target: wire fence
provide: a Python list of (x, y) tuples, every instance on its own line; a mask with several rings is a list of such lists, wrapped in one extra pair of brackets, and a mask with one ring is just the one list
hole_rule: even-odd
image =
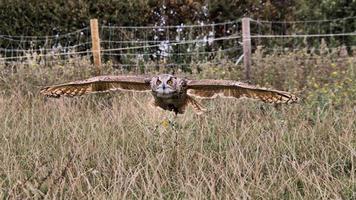
[[(195, 62), (211, 62), (217, 59), (227, 59), (239, 65), (243, 53), (242, 42), (242, 24), (241, 19), (220, 23), (202, 23), (193, 25), (155, 26), (99, 26), (101, 51), (104, 62), (111, 61), (116, 66), (128, 66), (141, 64), (152, 65), (179, 66), (183, 68)], [(340, 46), (344, 46), (344, 53), (350, 56), (355, 56), (356, 36), (356, 17), (346, 17), (337, 19), (325, 20), (285, 21), (267, 21), (250, 19), (251, 39), (253, 52), (262, 45), (266, 54), (280, 52), (292, 52), (306, 49), (310, 52), (318, 53), (328, 51), (341, 51)], [(0, 35), (0, 63), (13, 63), (18, 61), (37, 60), (50, 60), (59, 59), (64, 60), (78, 56), (84, 56), (91, 59), (92, 53), (91, 46), (92, 44), (90, 26), (70, 33), (45, 36), (20, 36)]]

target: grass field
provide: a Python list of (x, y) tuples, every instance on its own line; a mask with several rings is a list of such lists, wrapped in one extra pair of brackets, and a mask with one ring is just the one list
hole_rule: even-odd
[[(54, 65), (50, 68), (32, 64), (19, 64), (15, 66), (0, 65), (1, 73), (0, 86), (0, 192), (1, 196), (17, 199), (33, 198), (62, 199), (76, 198), (121, 199), (163, 198), (168, 199), (356, 199), (356, 117), (355, 94), (356, 89), (354, 64), (355, 56), (340, 61), (335, 58), (308, 61), (293, 59), (293, 54), (279, 57), (271, 57), (262, 62), (255, 61), (254, 83), (295, 92), (304, 99), (298, 104), (276, 108), (256, 101), (224, 99), (202, 102), (210, 111), (205, 115), (197, 116), (191, 111), (174, 119), (172, 114), (148, 107), (143, 103), (149, 100), (150, 94), (115, 93), (110, 95), (88, 96), (71, 99), (49, 100), (38, 95), (39, 85), (58, 83), (90, 76), (87, 62)], [(226, 64), (222, 67), (215, 67), (207, 64), (202, 73), (189, 75), (195, 77), (217, 77), (237, 79), (242, 77), (241, 69)], [(167, 123), (168, 118), (174, 121), (174, 126)], [(119, 73), (108, 69), (105, 73)]]

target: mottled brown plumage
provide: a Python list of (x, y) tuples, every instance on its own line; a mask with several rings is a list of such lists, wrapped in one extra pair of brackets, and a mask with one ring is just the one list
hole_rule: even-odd
[(299, 100), (296, 96), (288, 92), (258, 87), (237, 81), (227, 80), (190, 80), (185, 78), (181, 78), (167, 74), (164, 74), (153, 77), (137, 76), (100, 76), (91, 78), (86, 80), (71, 82), (59, 85), (49, 86), (41, 89), (40, 93), (49, 97), (69, 96), (70, 97), (93, 93), (105, 92), (118, 90), (125, 91), (141, 91), (146, 92), (151, 91), (154, 99), (152, 104), (165, 110), (169, 110), (178, 113), (182, 114), (188, 105), (192, 106), (197, 114), (202, 114), (205, 110), (193, 97), (210, 99), (219, 96), (227, 98), (239, 98), (244, 97), (258, 99), (268, 103), (294, 103)]

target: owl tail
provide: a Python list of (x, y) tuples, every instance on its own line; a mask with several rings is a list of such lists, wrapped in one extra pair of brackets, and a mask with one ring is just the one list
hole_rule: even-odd
[(193, 98), (189, 96), (188, 96), (187, 100), (189, 105), (191, 105), (193, 108), (195, 113), (199, 115), (200, 115), (206, 112), (207, 110), (197, 101)]

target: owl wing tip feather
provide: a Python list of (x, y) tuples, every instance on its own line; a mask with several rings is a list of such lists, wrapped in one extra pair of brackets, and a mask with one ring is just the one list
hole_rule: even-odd
[(41, 94), (46, 96), (49, 95), (48, 89), (51, 87), (46, 86), (48, 87), (42, 87), (39, 92)]
[(301, 99), (297, 96), (293, 94), (289, 94), (289, 97), (284, 103), (290, 104), (299, 103)]
[(50, 86), (46, 86), (48, 87), (45, 87), (41, 89), (40, 90), (40, 94), (41, 94), (47, 97), (54, 98), (60, 98), (62, 96), (67, 96), (71, 97), (75, 95), (74, 93), (74, 95), (70, 93), (66, 93), (62, 90), (58, 88)]
[(49, 89), (51, 88), (49, 87), (44, 87), (46, 88), (43, 88), (40, 90), (40, 94), (44, 95), (45, 97), (58, 98), (62, 95), (55, 93)]

